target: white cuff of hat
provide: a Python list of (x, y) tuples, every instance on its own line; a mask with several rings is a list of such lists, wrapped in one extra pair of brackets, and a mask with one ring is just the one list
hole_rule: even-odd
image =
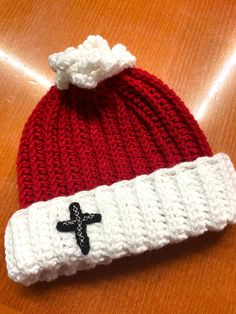
[[(150, 174), (137, 176), (133, 179), (120, 181), (110, 186), (101, 186), (89, 191), (82, 191), (67, 197), (58, 197), (45, 202), (38, 202), (25, 209), (17, 211), (10, 220), (7, 226), (5, 236), (5, 249), (8, 273), (12, 279), (25, 285), (29, 285), (38, 281), (50, 281), (61, 275), (71, 275), (80, 270), (92, 268), (99, 264), (106, 264), (117, 258), (132, 254), (138, 254), (148, 250), (160, 248), (170, 243), (181, 241), (191, 236), (198, 236), (208, 230), (221, 230), (229, 223), (236, 223), (236, 176), (234, 168), (228, 156), (222, 153), (210, 157), (201, 157), (192, 162), (185, 162), (170, 168), (160, 169)], [(87, 233), (90, 243), (90, 250), (87, 255), (83, 255), (76, 241), (75, 232), (59, 232), (56, 227), (58, 222), (70, 219), (69, 205), (73, 202), (79, 202), (83, 213), (100, 213), (101, 221), (87, 226)]]

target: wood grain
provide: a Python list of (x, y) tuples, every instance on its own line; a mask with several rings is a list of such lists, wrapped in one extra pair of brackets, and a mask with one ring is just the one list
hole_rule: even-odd
[(236, 4), (235, 0), (208, 0), (204, 1), (170, 0), (145, 0), (55, 1), (2, 0), (0, 14), (0, 121), (1, 125), (0, 140), (1, 144), (0, 157), (0, 236), (1, 240), (0, 253), (0, 313), (15, 313), (13, 310), (24, 313), (181, 313), (236, 313), (236, 227), (232, 226), (222, 233), (210, 234), (140, 256), (127, 258), (117, 261), (110, 265), (98, 267), (94, 270), (80, 273), (70, 278), (61, 278), (52, 283), (41, 283), (29, 288), (18, 285), (8, 279), (5, 267), (3, 241), (5, 226), (12, 213), (18, 208), (15, 161), (22, 128), (28, 116), (54, 77), (47, 64), (47, 55), (81, 42), (90, 34), (101, 34), (112, 44), (119, 42), (124, 43), (137, 58), (139, 66), (155, 74), (173, 88), (197, 117), (215, 152), (223, 151), (229, 154), (236, 165), (236, 103), (235, 99), (236, 85)]

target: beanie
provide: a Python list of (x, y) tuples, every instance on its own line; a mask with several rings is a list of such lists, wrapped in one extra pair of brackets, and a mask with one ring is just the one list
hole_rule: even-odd
[(236, 177), (234, 168), (228, 156), (223, 153), (213, 154), (205, 136), (196, 121), (179, 97), (171, 89), (155, 76), (135, 67), (135, 58), (123, 45), (118, 44), (111, 48), (101, 36), (90, 36), (76, 48), (69, 48), (62, 52), (53, 54), (49, 58), (50, 67), (56, 72), (56, 83), (39, 102), (25, 125), (20, 143), (17, 161), (17, 167), (20, 209), (14, 213), (7, 225), (5, 235), (5, 251), (8, 274), (15, 281), (27, 285), (40, 281), (50, 281), (61, 275), (72, 275), (78, 271), (109, 263), (114, 259), (133, 254), (137, 254), (196, 236), (210, 230), (215, 231), (222, 230), (227, 224), (236, 222)]

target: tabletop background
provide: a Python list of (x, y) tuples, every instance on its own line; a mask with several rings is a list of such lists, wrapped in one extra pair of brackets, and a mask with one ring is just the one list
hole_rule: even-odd
[(54, 73), (48, 68), (47, 55), (81, 43), (90, 34), (100, 34), (112, 45), (120, 41), (137, 57), (138, 65), (161, 78), (181, 97), (199, 122), (207, 137), (214, 152), (224, 151), (229, 154), (236, 166), (236, 102), (235, 98), (236, 86), (236, 0), (198, 0), (194, 1), (174, 0), (133, 0), (67, 1), (27, 0), (15, 1), (1, 0), (0, 21), (0, 170), (0, 313), (162, 313), (236, 313), (236, 226), (231, 226), (221, 233), (210, 233), (164, 249), (139, 256), (121, 259), (108, 266), (99, 266), (94, 270), (80, 273), (72, 277), (59, 279), (51, 283), (40, 283), (28, 288), (14, 283), (7, 277), (4, 256), (3, 238), (5, 227), (9, 218), (18, 207), (15, 163), (19, 140), (23, 126), (33, 108), (54, 80)]

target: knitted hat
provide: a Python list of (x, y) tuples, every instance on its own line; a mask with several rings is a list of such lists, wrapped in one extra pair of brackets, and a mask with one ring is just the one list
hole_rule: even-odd
[(99, 264), (106, 264), (120, 257), (160, 248), (170, 243), (181, 241), (191, 236), (197, 236), (209, 230), (221, 230), (229, 223), (236, 223), (236, 175), (232, 164), (228, 156), (222, 153), (213, 155), (206, 138), (193, 117), (178, 96), (161, 81), (143, 70), (134, 67), (135, 57), (130, 54), (123, 45), (118, 44), (111, 49), (106, 41), (100, 36), (89, 36), (86, 41), (77, 48), (70, 48), (49, 57), (50, 66), (56, 73), (56, 85), (52, 87), (36, 106), (24, 128), (19, 149), (17, 164), (19, 195), (21, 209), (12, 216), (7, 226), (5, 236), (5, 248), (8, 273), (13, 280), (28, 285), (42, 280), (50, 281), (61, 275), (71, 275), (80, 270), (92, 268)]

